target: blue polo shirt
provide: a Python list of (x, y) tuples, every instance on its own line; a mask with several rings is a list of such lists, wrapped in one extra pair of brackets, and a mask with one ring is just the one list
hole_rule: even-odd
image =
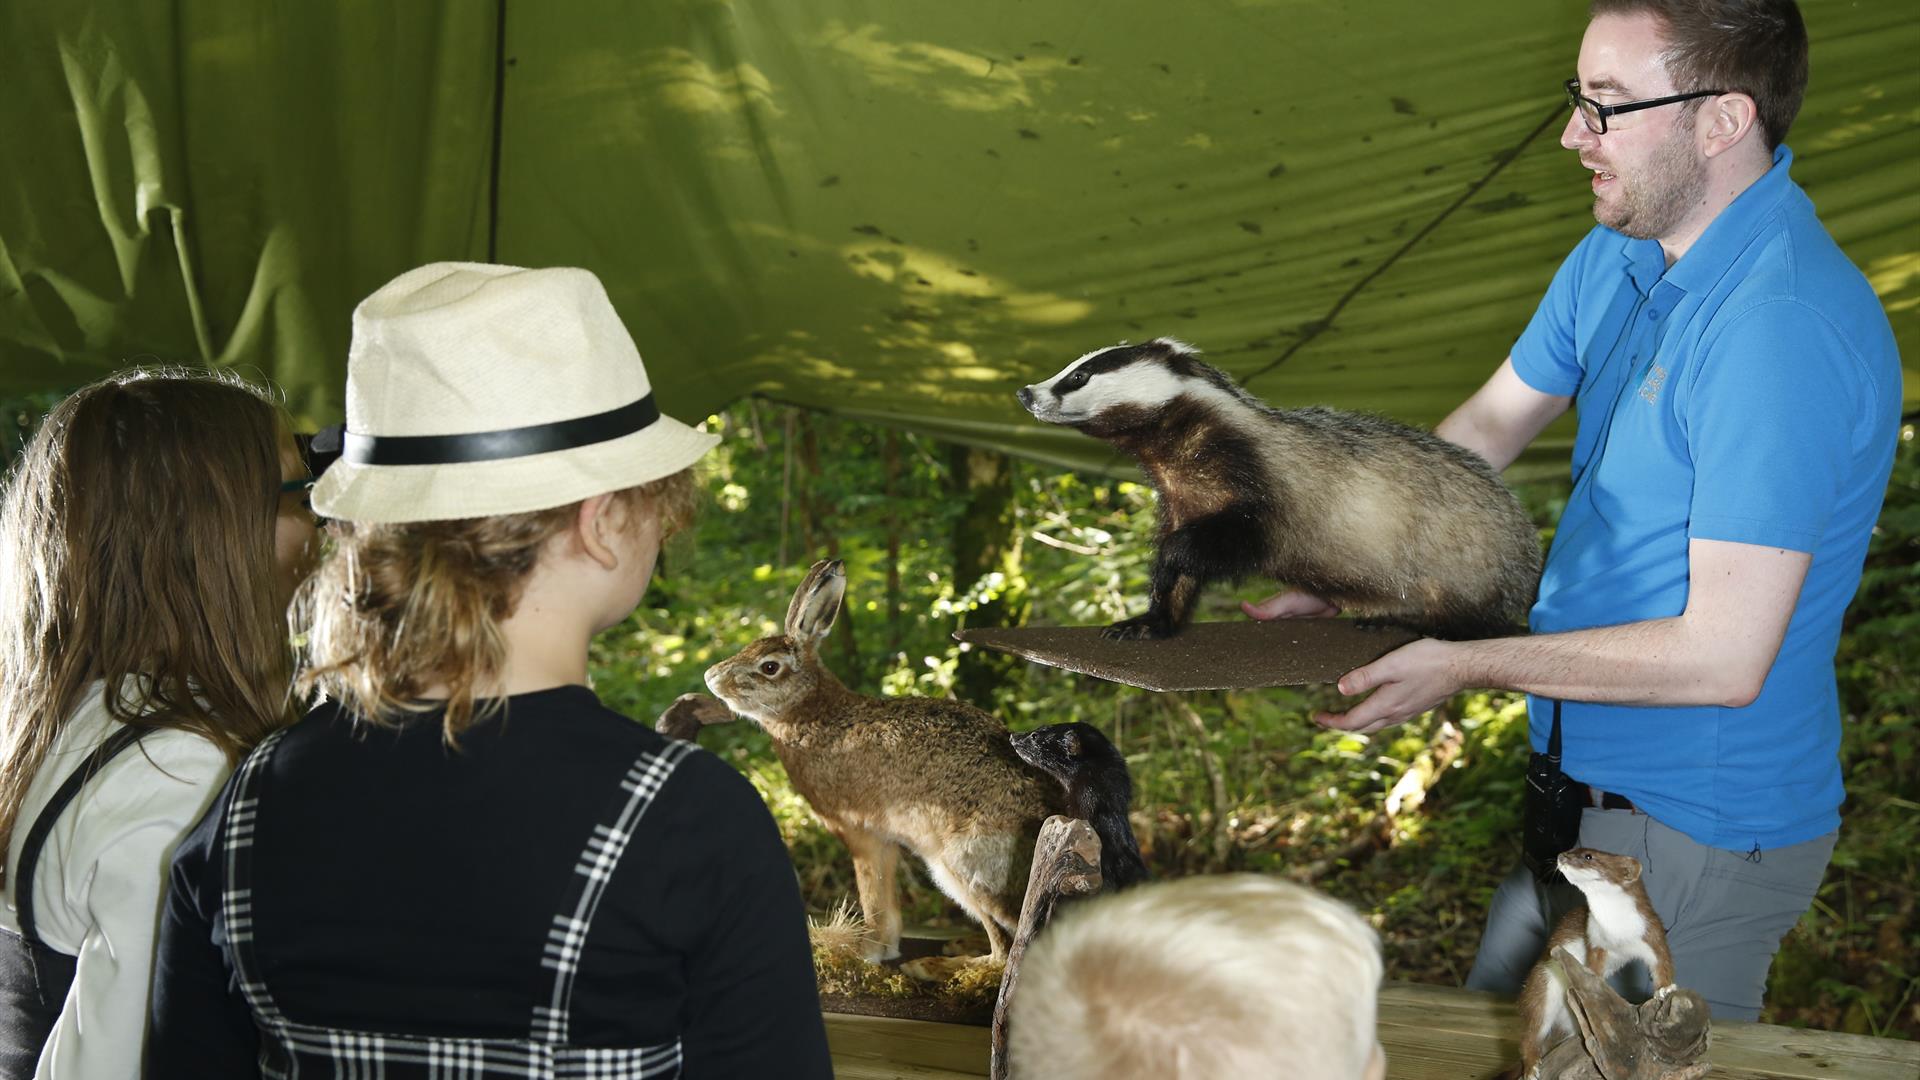
[[(1812, 553), (1812, 561), (1783, 643), (1757, 700), (1744, 708), (1563, 704), (1563, 767), (1571, 776), (1631, 798), (1654, 818), (1704, 844), (1742, 852), (1797, 843), (1835, 830), (1843, 791), (1838, 756), (1840, 719), (1833, 663), (1844, 609), (1853, 595), (1888, 480), (1899, 422), (1901, 375), (1894, 337), (1878, 297), (1817, 220), (1811, 201), (1788, 176), (1792, 153), (1780, 147), (1770, 170), (1723, 211), (1670, 269), (1658, 244), (1597, 227), (1570, 253), (1510, 356), (1520, 378), (1543, 393), (1575, 396), (1578, 420), (1570, 496), (1553, 540), (1530, 625), (1543, 633), (1677, 616), (1688, 602), (1690, 539), (1729, 541)], [(1530, 699), (1532, 745), (1544, 750), (1551, 720), (1550, 701)]]

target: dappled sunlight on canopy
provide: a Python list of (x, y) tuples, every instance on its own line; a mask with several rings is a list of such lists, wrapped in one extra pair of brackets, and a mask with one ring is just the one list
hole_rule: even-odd
[(867, 243), (844, 246), (848, 266), (856, 274), (895, 285), (909, 298), (950, 296), (988, 298), (998, 301), (1007, 317), (1026, 324), (1060, 326), (1085, 318), (1093, 311), (1093, 304), (1044, 292), (1019, 291), (1011, 285), (971, 269), (946, 256), (909, 245)]
[[(701, 416), (750, 393), (1089, 469), (1114, 467), (1097, 441), (1033, 422), (1012, 392), (1095, 346), (1168, 334), (1191, 342), (1263, 400), (1381, 412), (1433, 425), (1488, 377), (1529, 317), (1558, 264), (1593, 224), (1586, 173), (1559, 143), (1565, 75), (1577, 52), (1585, 5), (1433, 4), (1428, 0), (1099, 6), (1040, 0), (890, 5), (663, 0), (655, 4), (271, 5), (205, 0), (183, 7), (103, 0), (84, 5), (11, 5), (0, 21), (9, 106), (0, 110), (0, 145), (36, 148), (0, 177), (0, 388), (72, 387), (140, 357), (247, 367), (277, 382), (302, 424), (339, 420), (353, 306), (381, 282), (426, 260), (465, 259), (594, 270), (640, 348), (663, 409)], [(1881, 292), (1911, 372), (1920, 353), (1915, 134), (1920, 131), (1920, 20), (1902, 5), (1808, 2), (1813, 80), (1788, 144), (1824, 223)], [(1563, 469), (1572, 426), (1562, 422), (1535, 442), (1535, 462)]]
[(1074, 66), (1059, 57), (1021, 55), (1019, 59), (990, 57), (924, 41), (886, 41), (881, 26), (870, 23), (851, 29), (837, 20), (828, 23), (818, 39), (841, 57), (852, 61), (860, 72), (881, 88), (911, 92), (957, 110), (980, 112), (1034, 107), (1036, 90), (1052, 90), (1054, 77)]
[(775, 100), (771, 81), (750, 63), (740, 63), (727, 70), (716, 70), (685, 48), (654, 49), (638, 66), (637, 73), (653, 84), (663, 103), (685, 112), (704, 113), (740, 111), (752, 106), (778, 118), (783, 111)]

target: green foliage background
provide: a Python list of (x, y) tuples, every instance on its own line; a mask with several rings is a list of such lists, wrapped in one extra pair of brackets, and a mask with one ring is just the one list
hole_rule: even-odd
[[(793, 589), (815, 557), (844, 557), (849, 575), (847, 611), (824, 653), (847, 684), (877, 694), (950, 694), (963, 653), (950, 637), (981, 605), (1010, 592), (1023, 597), (1034, 624), (1098, 624), (1129, 612), (1145, 594), (1153, 493), (1142, 484), (1014, 462), (1013, 515), (1020, 546), (1004, 572), (964, 589), (953, 580), (951, 548), (959, 514), (947, 446), (924, 438), (748, 401), (714, 420), (725, 437), (707, 472), (713, 501), (691, 534), (669, 544), (662, 577), (632, 621), (600, 638), (595, 651), (595, 687), (610, 704), (645, 720), (700, 683), (703, 668), (777, 626)], [(1028, 664), (1009, 670), (988, 703), (1015, 729), (1078, 719), (1100, 725), (1126, 753), (1137, 786), (1133, 821), (1149, 862), (1160, 876), (1240, 869), (1293, 875), (1373, 913), (1395, 978), (1458, 984), (1469, 969), (1493, 887), (1517, 861), (1519, 790), (1527, 750), (1524, 700), (1507, 693), (1464, 694), (1433, 715), (1370, 739), (1319, 730), (1306, 717), (1338, 700), (1331, 688), (1161, 696)], [(1843, 753), (1850, 795), (1834, 864), (1813, 909), (1784, 944), (1768, 996), (1770, 1021), (1909, 1038), (1920, 1035), (1920, 925), (1915, 916), (1915, 851), (1920, 849), (1920, 790), (1914, 782), (1920, 679), (1920, 457), (1909, 425), (1838, 662), (1846, 722)], [(762, 732), (739, 722), (703, 731), (702, 742), (740, 767), (765, 794), (788, 840), (810, 906), (823, 914), (854, 895), (850, 860), (791, 790)], [(909, 923), (964, 926), (963, 916), (906, 860), (902, 865)], [(1383, 800), (1409, 770), (1430, 770), (1443, 763), (1424, 805), (1385, 821)], [(1546, 483), (1520, 489), (1546, 535), (1563, 506), (1564, 486)], [(1258, 582), (1237, 595), (1214, 589), (1200, 618), (1240, 618), (1234, 602), (1264, 594)], [(891, 611), (886, 589), (890, 535), (898, 540), (900, 591)]]
[[(949, 695), (966, 656), (950, 635), (992, 601), (1018, 597), (1036, 624), (1104, 623), (1130, 611), (1144, 595), (1152, 525), (1152, 492), (1141, 484), (1013, 461), (1010, 513), (1019, 542), (995, 570), (967, 588), (954, 581), (954, 535), (962, 523), (951, 447), (926, 438), (747, 400), (711, 421), (725, 436), (704, 470), (710, 503), (693, 529), (669, 542), (655, 586), (631, 620), (596, 639), (592, 668), (596, 691), (611, 705), (647, 723), (680, 693), (702, 689), (702, 670), (757, 637), (774, 631), (805, 569), (816, 557), (844, 557), (849, 572), (848, 605), (824, 653), (848, 685), (882, 695)], [(1137, 784), (1133, 821), (1148, 860), (1159, 876), (1233, 870), (1279, 873), (1308, 881), (1368, 912), (1384, 939), (1390, 977), (1458, 985), (1471, 963), (1493, 887), (1517, 859), (1518, 794), (1527, 750), (1524, 702), (1515, 694), (1466, 693), (1426, 718), (1369, 738), (1322, 731), (1306, 717), (1338, 700), (1330, 688), (1162, 696), (1025, 664), (999, 670), (989, 704), (1015, 729), (1078, 719), (1101, 726), (1125, 752)], [(1845, 721), (1842, 754), (1849, 795), (1835, 858), (1814, 906), (1784, 943), (1769, 986), (1768, 1021), (1912, 1039), (1920, 1035), (1920, 918), (1916, 918), (1916, 852), (1920, 850), (1920, 648), (1920, 449), (1909, 424), (1836, 663)], [(700, 741), (741, 769), (765, 796), (788, 842), (809, 908), (824, 915), (854, 896), (850, 860), (790, 787), (764, 733), (741, 721), (706, 729)], [(910, 924), (966, 926), (966, 919), (905, 859), (901, 877)], [(8, 459), (56, 396), (0, 403), (0, 460)], [(1546, 535), (1563, 505), (1564, 487), (1546, 482), (1519, 489)], [(1432, 786), (1423, 804), (1387, 819), (1385, 797), (1411, 772)], [(1239, 618), (1235, 599), (1262, 595), (1256, 583), (1237, 596), (1215, 589), (1200, 618)]]

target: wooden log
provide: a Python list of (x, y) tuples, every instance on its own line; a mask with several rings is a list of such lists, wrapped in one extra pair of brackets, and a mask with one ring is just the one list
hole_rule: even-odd
[(994, 1080), (1008, 1080), (1007, 1041), (1008, 1010), (1015, 992), (1020, 964), (1033, 937), (1049, 923), (1061, 903), (1100, 893), (1103, 883), (1100, 868), (1100, 840), (1088, 821), (1056, 815), (1044, 821), (1036, 845), (1019, 924), (1009, 951), (993, 1014), (989, 1076)]
[(1711, 1039), (1710, 1008), (1700, 995), (1692, 991), (1678, 990), (1643, 1003), (1638, 1008), (1639, 1025), (1655, 1060), (1680, 1065), (1688, 1065), (1705, 1060)]
[(1562, 947), (1553, 955), (1568, 981), (1568, 1003), (1580, 1035), (1563, 1041), (1542, 1059), (1538, 1074), (1541, 1080), (1695, 1080), (1708, 1074), (1706, 1055), (1709, 1042), (1709, 1009), (1703, 998), (1691, 990), (1676, 989), (1633, 1007), (1620, 997), (1606, 982)]

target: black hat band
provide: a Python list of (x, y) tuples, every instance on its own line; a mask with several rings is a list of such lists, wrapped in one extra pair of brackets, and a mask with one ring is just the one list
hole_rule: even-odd
[(543, 454), (605, 442), (643, 430), (660, 418), (651, 393), (627, 405), (591, 416), (487, 432), (448, 435), (374, 436), (345, 431), (342, 437), (341, 459), (356, 465), (426, 465), (478, 462)]

